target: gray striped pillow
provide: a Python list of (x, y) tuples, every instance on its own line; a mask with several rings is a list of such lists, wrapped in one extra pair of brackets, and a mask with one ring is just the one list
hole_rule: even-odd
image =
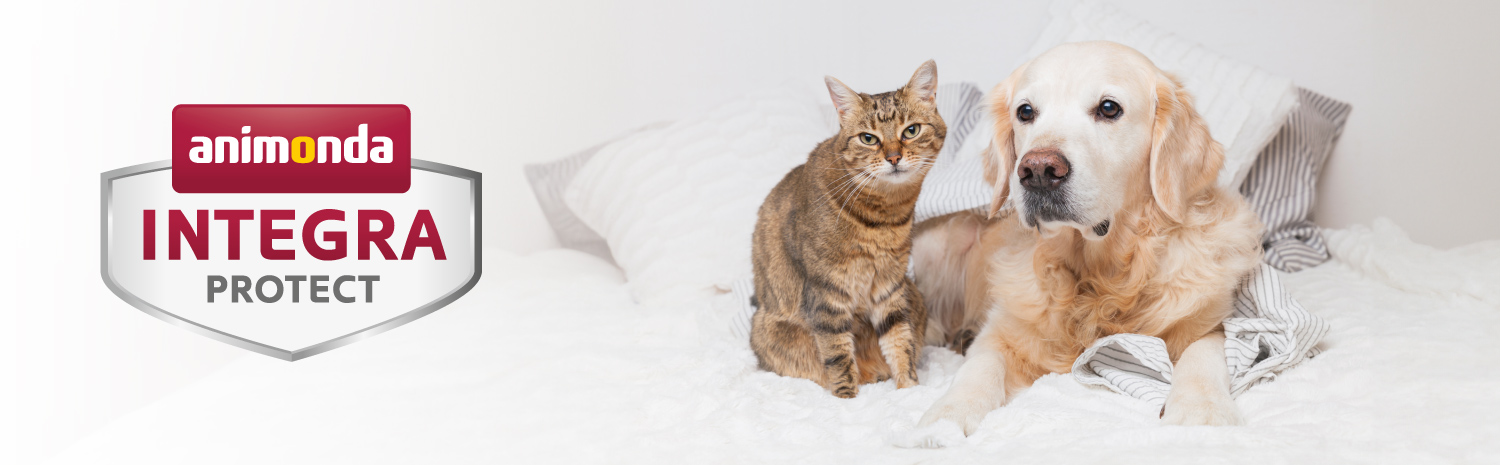
[(609, 142), (606, 142), (583, 150), (563, 158), (549, 162), (524, 165), (524, 172), (546, 219), (563, 247), (583, 251), (613, 262), (606, 242), (599, 234), (591, 229), (567, 207), (563, 200), (564, 192), (570, 181), (589, 159)]
[(614, 260), (605, 239), (581, 220), (564, 202), (564, 192), (578, 172), (601, 149), (615, 142), (641, 132), (656, 130), (668, 126), (671, 122), (663, 121), (654, 123), (632, 130), (610, 140), (559, 159), (544, 163), (528, 164), (523, 167), (529, 183), (546, 219), (563, 247), (581, 251), (597, 256), (613, 264)]
[(544, 215), (562, 246), (592, 254), (612, 263), (613, 259), (605, 239), (583, 222), (564, 202), (564, 192), (577, 173), (603, 147), (637, 133), (664, 128), (669, 122), (656, 122), (628, 132), (610, 140), (559, 159), (548, 162), (524, 165), (524, 172)]
[[(981, 155), (993, 129), (978, 127), (985, 116), (983, 94), (973, 83), (958, 83), (941, 87), (937, 99), (937, 105), (948, 131), (944, 146), (936, 162), (925, 178), (914, 210), (914, 221), (918, 223), (931, 218), (958, 211), (976, 208), (988, 205), (993, 190), (984, 182)], [(984, 136), (974, 140), (971, 136)]]
[(1279, 132), (1261, 152), (1249, 171), (1240, 190), (1266, 227), (1263, 237), (1264, 261), (1282, 271), (1294, 272), (1323, 263), (1330, 257), (1320, 230), (1309, 218), (1315, 202), (1316, 184), (1322, 168), (1337, 142), (1352, 108), (1349, 104), (1335, 100), (1303, 88), (1298, 88), (1300, 106), (1292, 112)]

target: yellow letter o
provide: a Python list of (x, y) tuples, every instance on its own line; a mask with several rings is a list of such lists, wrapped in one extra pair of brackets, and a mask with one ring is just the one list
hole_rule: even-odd
[[(291, 154), (290, 159), (297, 163), (304, 164), (312, 162), (315, 158), (317, 149), (315, 140), (310, 137), (302, 136), (292, 139), (290, 146)], [(306, 149), (304, 155), (304, 144)]]

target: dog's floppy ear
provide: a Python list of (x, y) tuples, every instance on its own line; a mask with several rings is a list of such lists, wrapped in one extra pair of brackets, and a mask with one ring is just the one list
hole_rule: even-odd
[(1017, 163), (1017, 156), (1014, 143), (1013, 119), (1011, 103), (1016, 84), (1026, 67), (1024, 64), (991, 91), (989, 110), (994, 120), (994, 135), (988, 147), (981, 155), (985, 181), (992, 185), (994, 192), (988, 215), (992, 219), (1005, 203), (1009, 193), (1009, 178)]
[(1207, 125), (1194, 108), (1193, 99), (1175, 77), (1159, 71), (1156, 89), (1156, 108), (1149, 165), (1150, 185), (1153, 198), (1160, 209), (1174, 221), (1182, 222), (1189, 202), (1215, 182), (1224, 159), (1222, 145), (1213, 139)]

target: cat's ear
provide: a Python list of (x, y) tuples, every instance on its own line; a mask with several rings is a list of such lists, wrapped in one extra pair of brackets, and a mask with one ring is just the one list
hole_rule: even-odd
[(906, 86), (907, 91), (912, 93), (912, 95), (921, 100), (931, 103), (935, 101), (938, 79), (936, 66), (934, 60), (929, 60), (920, 65)]
[(850, 110), (860, 104), (861, 98), (859, 94), (837, 79), (831, 76), (825, 76), (825, 82), (827, 86), (834, 105), (840, 117), (842, 117)]

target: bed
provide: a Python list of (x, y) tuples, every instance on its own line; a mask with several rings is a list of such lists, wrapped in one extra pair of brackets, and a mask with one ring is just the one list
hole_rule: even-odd
[(1065, 375), (1050, 375), (985, 420), (979, 433), (938, 450), (897, 447), (922, 413), (946, 388), (962, 358), (946, 349), (928, 347), (921, 356), (920, 386), (898, 391), (890, 381), (866, 387), (855, 400), (838, 400), (810, 381), (784, 378), (757, 369), (747, 343), (729, 338), (724, 327), (702, 323), (707, 304), (635, 304), (618, 269), (587, 253), (561, 249), (519, 257), (499, 250), (486, 251), (486, 284), (441, 312), (349, 349), (291, 363), (264, 357), (248, 358), (95, 434), (57, 458), (56, 463), (579, 463), (963, 462), (979, 460), (1074, 463), (1108, 460), (1117, 463), (1295, 462), (1484, 463), (1500, 458), (1500, 403), (1493, 401), (1500, 375), (1486, 368), (1500, 352), (1500, 301), (1492, 285), (1500, 280), (1500, 241), (1440, 252), (1410, 242), (1389, 222), (1371, 226), (1328, 232), (1333, 260), (1281, 278), (1300, 301), (1332, 324), (1321, 354), (1238, 398), (1250, 426), (1227, 428), (1159, 427), (1151, 407), (1133, 398), (1079, 384)]

